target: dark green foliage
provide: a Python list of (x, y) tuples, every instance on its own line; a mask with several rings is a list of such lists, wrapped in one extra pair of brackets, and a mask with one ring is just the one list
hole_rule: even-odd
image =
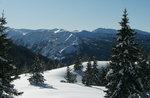
[(45, 69), (45, 65), (43, 61), (39, 59), (41, 58), (37, 57), (39, 56), (35, 56), (35, 59), (33, 64), (30, 69), (31, 71), (31, 73), (39, 73), (37, 72), (43, 73), (43, 72)]
[(106, 76), (108, 71), (109, 71), (109, 67), (107, 66), (105, 67), (101, 67), (98, 77), (99, 81), (99, 84), (98, 85), (102, 86), (106, 86), (107, 82)]
[(40, 84), (44, 83), (45, 80), (42, 74), (45, 69), (45, 63), (44, 65), (43, 61), (42, 61), (37, 57), (39, 56), (36, 56), (34, 62), (35, 63), (31, 66), (30, 71), (30, 73), (33, 75), (28, 79), (30, 83), (31, 84), (35, 84), (33, 85)]
[[(148, 85), (145, 86), (147, 86), (147, 90), (150, 90), (150, 58), (148, 57), (147, 69), (145, 70), (144, 71), (146, 76), (146, 80), (148, 80), (144, 82)], [(150, 56), (150, 55), (149, 54), (149, 56)]]
[(97, 62), (95, 57), (93, 57), (93, 62), (92, 71), (91, 76), (92, 74), (91, 78), (92, 76), (92, 84), (95, 85), (99, 85), (100, 83), (98, 75), (99, 75), (99, 71), (97, 67), (97, 65), (98, 67)]
[(85, 53), (82, 58), (82, 62), (84, 62), (88, 61), (88, 55)]
[(86, 71), (85, 69), (85, 73), (82, 79), (82, 83), (86, 85), (87, 86), (89, 86), (93, 84), (93, 82), (92, 77), (93, 79), (92, 74), (92, 66), (90, 61), (88, 61)]
[(137, 48), (137, 43), (135, 43), (135, 36), (133, 35), (137, 34), (132, 30), (128, 24), (129, 23), (128, 21), (127, 12), (125, 9), (122, 20), (120, 23), (121, 27), (117, 34), (119, 36), (117, 39), (118, 44), (114, 47), (112, 49), (112, 53), (113, 55), (111, 57), (110, 69), (107, 75), (108, 83), (106, 87), (108, 90), (105, 92), (107, 93), (105, 97), (108, 98), (127, 98), (131, 96), (136, 94), (137, 95), (141, 93), (139, 92), (143, 92), (143, 88), (142, 79), (140, 74), (141, 66), (136, 63), (139, 59), (139, 51)]
[(2, 14), (2, 17), (0, 19), (0, 98), (13, 98), (14, 95), (17, 96), (23, 93), (19, 93), (15, 88), (14, 90), (14, 85), (10, 83), (13, 81), (14, 81), (14, 80), (19, 78), (17, 74), (17, 70), (15, 66), (15, 65), (12, 64), (12, 61), (8, 60), (7, 54), (8, 56), (8, 51), (10, 48), (11, 40), (10, 40), (6, 38), (6, 34), (3, 33), (6, 28), (4, 25), (6, 24), (6, 21), (4, 17), (4, 14)]
[(70, 68), (71, 67), (67, 66), (66, 75), (64, 78), (66, 79), (67, 83), (73, 83), (77, 82), (76, 79), (76, 75), (72, 73)]
[[(36, 54), (37, 53), (35, 53), (28, 49), (22, 46), (18, 46), (14, 44), (11, 44), (11, 49), (9, 50), (8, 59), (12, 59), (15, 63), (16, 67), (19, 69), (19, 73), (21, 74), (27, 72), (29, 72), (29, 70), (31, 66), (32, 65), (33, 65)], [(44, 62), (46, 66), (46, 70), (49, 70), (57, 67), (54, 65), (58, 63), (50, 59), (48, 59), (48, 58), (41, 55), (37, 55), (39, 59), (43, 61)]]
[(142, 77), (143, 77), (141, 82), (143, 83), (143, 88), (145, 93), (146, 92), (150, 90), (150, 64), (148, 58), (147, 59), (145, 52), (146, 54), (145, 49), (142, 49), (139, 54), (140, 54), (139, 61), (138, 60), (138, 65), (142, 66), (141, 67), (141, 68), (138, 72), (141, 78)]
[(74, 70), (77, 71), (78, 70), (82, 70), (83, 67), (81, 59), (79, 54), (77, 53), (75, 60)]
[(43, 75), (40, 73), (35, 73), (28, 79), (31, 85), (43, 84), (45, 80)]
[(100, 72), (98, 68), (97, 69), (98, 65), (95, 56), (94, 58), (93, 56), (93, 64), (91, 64), (90, 60), (89, 62), (88, 60), (87, 67), (84, 73), (85, 73), (82, 80), (82, 83), (86, 85), (86, 86), (95, 85), (103, 86), (106, 85), (107, 81), (106, 83), (106, 78), (105, 77), (108, 71), (108, 68), (106, 67), (101, 67)]
[[(111, 50), (112, 44), (115, 44), (115, 42), (111, 40), (114, 38), (108, 38), (106, 39), (90, 39), (82, 42), (80, 52), (81, 54), (79, 55), (84, 56), (86, 54), (88, 54), (88, 57), (91, 58), (94, 56), (98, 59), (101, 60), (106, 60), (108, 61), (110, 57), (111, 53)], [(100, 31), (99, 33), (101, 33)]]
[(108, 66), (104, 67), (101, 67), (99, 71), (98, 67), (97, 69), (98, 65), (95, 57), (93, 57), (93, 63), (92, 65), (90, 61), (88, 61), (86, 71), (85, 69), (85, 73), (82, 80), (82, 83), (88, 86), (92, 85), (101, 86), (105, 86), (107, 82), (106, 77), (106, 75), (108, 71), (109, 66), (108, 68)]

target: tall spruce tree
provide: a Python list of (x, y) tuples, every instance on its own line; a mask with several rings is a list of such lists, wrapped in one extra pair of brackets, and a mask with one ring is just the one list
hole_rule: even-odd
[(32, 75), (28, 80), (29, 80), (30, 84), (35, 85), (39, 84), (43, 84), (45, 80), (43, 75), (42, 74), (44, 70), (44, 63), (40, 60), (38, 56), (35, 56), (34, 64), (31, 66), (30, 71)]
[(99, 84), (100, 81), (98, 77), (99, 73), (99, 71), (97, 67), (98, 67), (97, 60), (96, 62), (96, 57), (94, 55), (93, 60), (92, 71), (91, 76), (92, 74), (92, 84), (95, 85), (99, 85), (100, 83)]
[(135, 38), (135, 34), (134, 30), (132, 30), (128, 24), (129, 23), (127, 15), (127, 11), (125, 8), (122, 20), (120, 23), (121, 27), (120, 31), (119, 29), (117, 35), (119, 36), (117, 39), (118, 44), (114, 47), (112, 49), (112, 53), (113, 55), (111, 56), (110, 69), (108, 73), (107, 74), (108, 83), (106, 87), (108, 90), (106, 91), (107, 93), (105, 97), (108, 98), (127, 98), (131, 97), (131, 98), (136, 95), (138, 95), (138, 97), (143, 90), (143, 89), (141, 81), (141, 77), (139, 72), (141, 68), (139, 64), (138, 66), (139, 54), (139, 50), (137, 48), (137, 42), (136, 44), (134, 40)]
[(67, 83), (73, 83), (77, 82), (76, 77), (76, 75), (72, 73), (70, 68), (71, 67), (67, 66), (66, 74), (64, 78), (66, 79)]
[(79, 53), (76, 54), (74, 69), (75, 71), (80, 70), (82, 70), (83, 67), (81, 59)]
[(92, 73), (91, 75), (92, 71), (92, 67), (91, 62), (92, 61), (88, 60), (87, 67), (85, 71), (85, 73), (82, 79), (82, 83), (86, 85), (87, 86), (93, 85), (92, 84), (93, 82), (92, 77)]
[(10, 40), (6, 38), (6, 34), (4, 34), (4, 31), (8, 28), (4, 26), (6, 23), (6, 21), (4, 17), (4, 13), (3, 13), (1, 18), (0, 19), (0, 98), (14, 98), (12, 97), (17, 96), (21, 94), (22, 93), (19, 93), (15, 88), (14, 90), (14, 85), (10, 83), (13, 81), (18, 78), (19, 78), (16, 72), (17, 72), (16, 69), (15, 65), (13, 65), (11, 61), (7, 59), (7, 55), (10, 48), (11, 40)]

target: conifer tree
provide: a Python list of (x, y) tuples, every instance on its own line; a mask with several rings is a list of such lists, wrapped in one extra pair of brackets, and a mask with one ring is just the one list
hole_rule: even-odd
[(12, 97), (17, 96), (23, 93), (19, 93), (15, 88), (14, 90), (14, 85), (10, 83), (13, 81), (18, 78), (19, 78), (16, 72), (17, 72), (16, 69), (15, 65), (13, 65), (11, 61), (7, 59), (7, 55), (10, 48), (11, 40), (7, 39), (6, 34), (4, 34), (4, 31), (8, 28), (4, 26), (6, 23), (6, 21), (4, 17), (4, 13), (3, 13), (1, 18), (0, 19), (0, 98), (14, 98)]
[(92, 73), (91, 75), (92, 71), (92, 67), (90, 59), (87, 64), (87, 67), (85, 71), (85, 75), (83, 76), (82, 83), (86, 85), (87, 86), (93, 85), (92, 84), (93, 82), (92, 77)]
[(93, 57), (93, 61), (92, 74), (91, 72), (92, 78), (92, 84), (95, 85), (99, 85), (100, 83), (99, 82), (99, 78), (98, 77), (99, 71), (97, 67), (98, 65), (95, 57)]
[(100, 71), (98, 75), (99, 83), (98, 85), (103, 86), (105, 86), (107, 84), (106, 75), (108, 71), (109, 68), (107, 66), (105, 67), (101, 67)]
[(139, 55), (140, 53), (139, 58), (139, 59), (137, 63), (141, 66), (141, 68), (138, 72), (140, 76), (141, 74), (141, 77), (144, 77), (140, 80), (143, 84), (144, 93), (145, 92), (149, 91), (150, 87), (150, 64), (148, 58), (146, 56), (144, 48), (141, 50), (140, 51)]
[(71, 71), (70, 67), (68, 66), (67, 65), (67, 69), (66, 72), (67, 70), (65, 78), (68, 84), (69, 83), (73, 83), (77, 82), (76, 78), (76, 74), (75, 76)]
[(83, 63), (84, 62), (87, 62), (88, 60), (88, 55), (85, 53), (82, 58)]
[(74, 70), (77, 71), (78, 70), (82, 70), (83, 67), (81, 59), (79, 53), (77, 53), (75, 60)]
[(139, 51), (137, 48), (137, 42), (136, 44), (134, 40), (135, 38), (135, 34), (134, 30), (132, 30), (128, 24), (129, 23), (127, 15), (128, 15), (126, 10), (125, 8), (122, 20), (120, 23), (121, 27), (120, 31), (119, 29), (117, 35), (119, 36), (117, 39), (118, 44), (114, 47), (112, 49), (112, 53), (113, 55), (111, 56), (110, 69), (108, 73), (107, 74), (108, 83), (106, 87), (108, 90), (106, 91), (107, 93), (105, 97), (108, 98), (128, 98), (136, 95), (139, 96), (142, 91), (143, 93), (143, 89), (142, 85), (141, 80), (142, 79), (140, 73), (138, 72), (141, 68), (141, 66), (136, 63), (139, 59)]
[(43, 74), (42, 76), (44, 69), (44, 63), (43, 65), (42, 60), (41, 62), (38, 56), (35, 56), (34, 64), (32, 65), (30, 71), (32, 75), (28, 80), (29, 80), (30, 84), (35, 85), (39, 84), (43, 84), (45, 80)]

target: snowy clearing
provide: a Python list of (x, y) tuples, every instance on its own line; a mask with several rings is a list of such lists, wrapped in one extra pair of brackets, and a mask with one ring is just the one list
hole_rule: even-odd
[[(46, 80), (45, 83), (45, 84), (37, 86), (30, 85), (27, 79), (28, 79), (30, 75), (29, 74), (25, 75), (20, 75), (21, 78), (15, 81), (14, 80), (15, 88), (19, 91), (25, 92), (22, 95), (14, 98), (104, 98), (105, 93), (103, 92), (105, 89), (105, 87), (95, 86), (90, 87), (84, 86), (81, 82), (82, 72), (80, 73), (74, 73), (77, 74), (77, 80), (78, 82), (74, 84), (68, 83), (63, 83), (59, 81), (64, 80), (65, 80), (64, 78), (66, 71), (66, 67), (64, 67), (62, 68), (55, 69), (48, 71), (44, 72), (44, 76)], [(99, 66), (97, 67), (106, 66), (109, 62), (107, 61), (99, 61), (98, 64)], [(83, 62), (84, 68), (83, 70), (85, 70), (85, 67), (87, 62), (85, 62), (84, 64)], [(72, 70), (73, 66), (73, 65), (71, 65), (70, 67)]]

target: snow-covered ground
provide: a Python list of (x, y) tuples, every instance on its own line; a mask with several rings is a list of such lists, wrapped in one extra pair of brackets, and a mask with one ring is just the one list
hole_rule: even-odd
[[(15, 98), (104, 98), (105, 92), (104, 94), (105, 87), (100, 86), (96, 86), (88, 87), (83, 85), (81, 81), (82, 80), (81, 78), (82, 72), (74, 73), (77, 74), (77, 80), (78, 82), (73, 84), (71, 83), (63, 83), (59, 81), (64, 80), (65, 80), (64, 78), (66, 71), (66, 67), (61, 68), (55, 69), (48, 71), (44, 72), (44, 76), (46, 80), (44, 85), (36, 86), (30, 85), (27, 79), (28, 79), (30, 75), (29, 74), (25, 75), (20, 75), (21, 78), (15, 81), (14, 80), (15, 88), (19, 91), (25, 92), (22, 95)], [(106, 66), (109, 62), (107, 61), (99, 61), (98, 64), (99, 66), (97, 67)], [(85, 71), (86, 62), (82, 64), (84, 65), (84, 69)], [(73, 65), (69, 67), (72, 69), (73, 69)]]

